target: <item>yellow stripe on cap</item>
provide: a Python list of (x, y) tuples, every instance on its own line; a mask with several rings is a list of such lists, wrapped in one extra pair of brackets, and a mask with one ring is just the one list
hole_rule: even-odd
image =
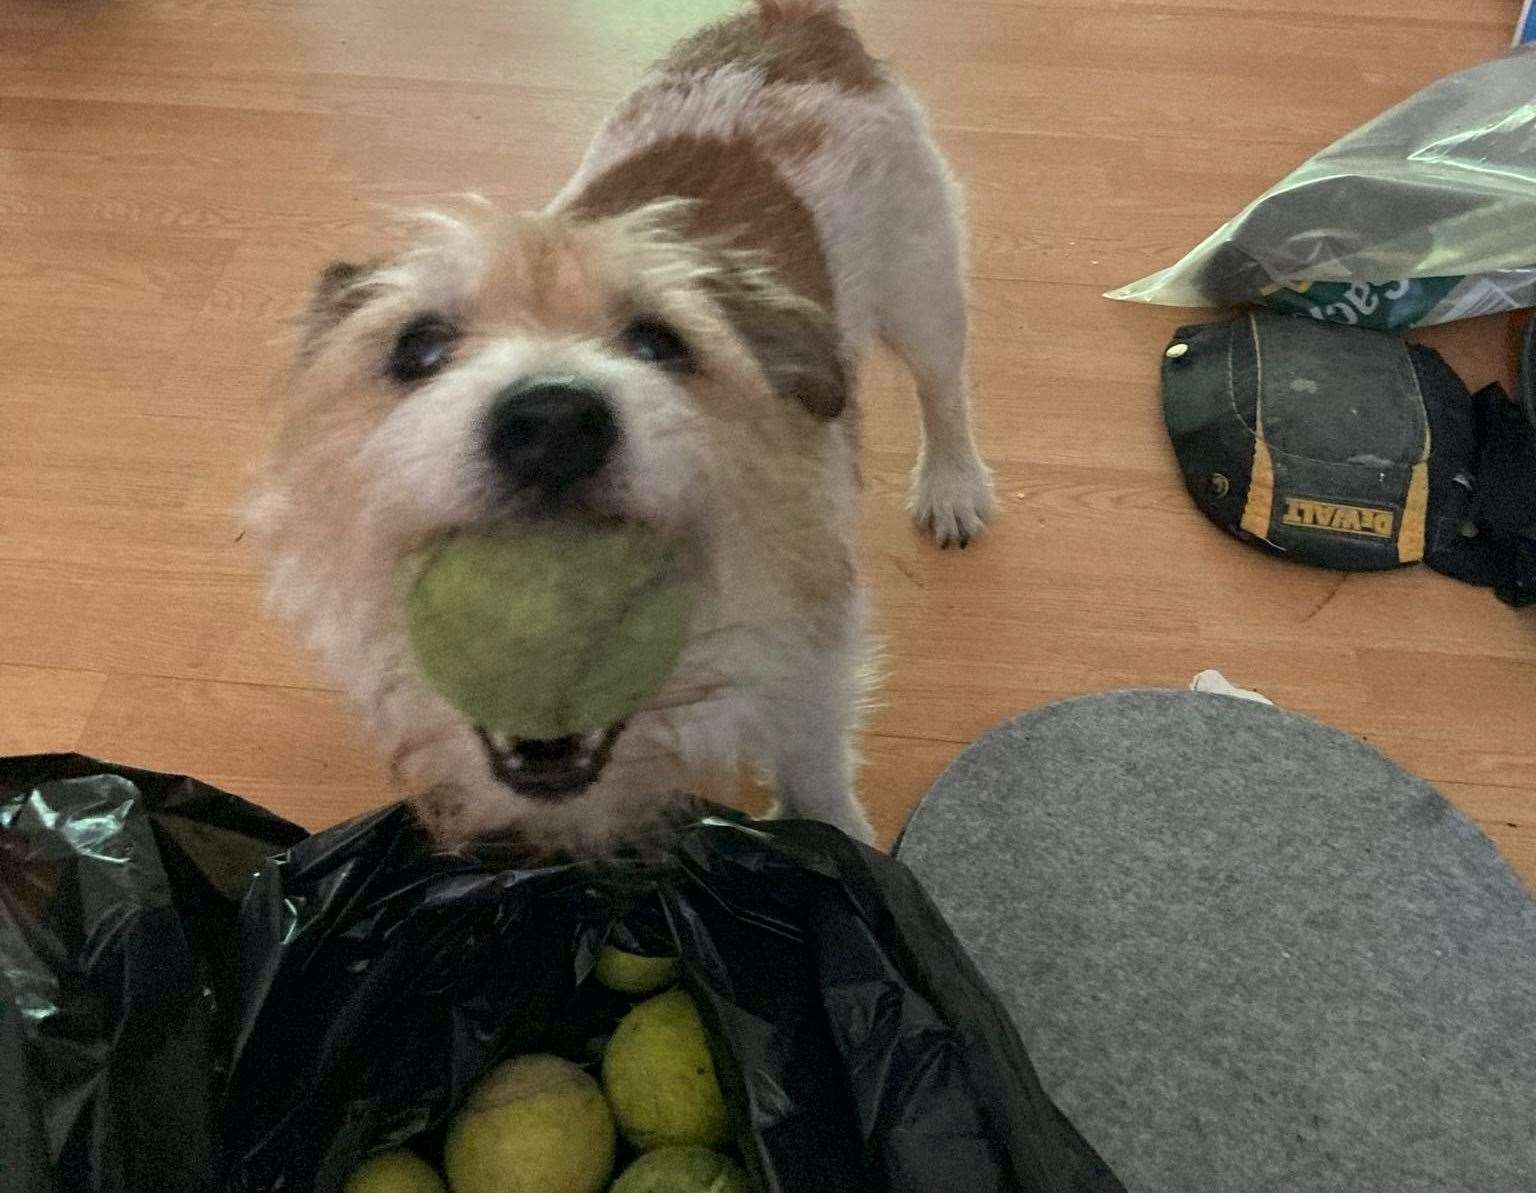
[(1412, 563), (1420, 561), (1424, 558), (1429, 487), (1429, 458), (1431, 450), (1431, 434), (1426, 423), (1423, 452), (1412, 472), (1398, 539), (1398, 558), (1400, 563)]
[(1269, 541), (1275, 496), (1275, 481), (1272, 456), (1264, 437), (1263, 418), (1263, 377), (1261, 349), (1259, 344), (1256, 318), (1250, 314), (1248, 324), (1253, 339), (1257, 369), (1254, 429), (1254, 451), (1246, 503), (1240, 526), (1246, 532), (1264, 541)]
[(1275, 495), (1275, 480), (1271, 453), (1263, 436), (1262, 411), (1258, 409), (1254, 434), (1254, 452), (1246, 504), (1240, 524), (1243, 530), (1256, 537), (1269, 541)]

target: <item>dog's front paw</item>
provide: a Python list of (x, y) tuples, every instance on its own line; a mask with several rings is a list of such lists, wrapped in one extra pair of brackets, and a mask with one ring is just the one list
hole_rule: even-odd
[(910, 505), (915, 520), (920, 527), (931, 535), (941, 548), (955, 547), (964, 548), (981, 535), (995, 508), (990, 472), (979, 458), (973, 455), (969, 459), (957, 461), (924, 457), (915, 473)]

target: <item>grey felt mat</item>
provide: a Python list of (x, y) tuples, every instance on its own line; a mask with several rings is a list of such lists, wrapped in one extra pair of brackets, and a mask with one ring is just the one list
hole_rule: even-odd
[(899, 850), (1011, 1008), (1048, 1092), (1133, 1193), (1517, 1193), (1536, 1192), (1536, 905), (1484, 836), (1432, 789), (1347, 736), (1284, 711), (1216, 695), (1135, 691), (1068, 702), (1020, 718), (974, 745), (940, 780), (911, 821)]

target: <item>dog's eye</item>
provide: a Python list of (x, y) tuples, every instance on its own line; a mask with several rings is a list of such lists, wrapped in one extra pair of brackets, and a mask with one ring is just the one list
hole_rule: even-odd
[(441, 370), (448, 362), (459, 333), (455, 326), (440, 316), (424, 315), (410, 322), (399, 334), (389, 360), (388, 371), (391, 377), (402, 383), (416, 382), (431, 376)]
[(640, 319), (630, 324), (624, 333), (624, 342), (629, 351), (636, 359), (680, 372), (692, 372), (695, 366), (692, 352), (680, 336), (666, 323), (653, 319)]

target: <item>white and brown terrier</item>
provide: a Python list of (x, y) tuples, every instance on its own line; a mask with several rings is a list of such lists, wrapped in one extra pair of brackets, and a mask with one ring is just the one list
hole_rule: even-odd
[[(823, 819), (866, 841), (871, 829), (855, 797), (855, 737), (870, 682), (865, 596), (854, 559), (859, 490), (855, 382), (861, 359), (878, 335), (915, 375), (924, 438), (910, 499), (917, 520), (942, 546), (963, 546), (981, 532), (992, 508), (991, 486), (968, 425), (965, 370), (966, 298), (959, 194), (915, 97), (870, 56), (831, 0), (759, 0), (754, 10), (696, 33), (653, 69), (605, 123), (573, 178), (541, 214), (424, 217), (417, 240), (389, 263), (329, 268), (310, 307), (279, 436), (250, 508), (250, 523), (271, 560), (271, 592), (362, 706), (432, 833), (445, 845), (513, 829), (563, 848), (598, 850), (641, 831), (684, 792), (729, 797), (744, 765), (767, 772), (784, 814)], [(630, 519), (690, 543), (698, 595), (688, 643), (673, 677), (652, 704), (609, 732), (554, 742), (491, 741), (424, 684), (410, 658), (398, 584), (402, 563), (433, 537), (535, 519)]]

